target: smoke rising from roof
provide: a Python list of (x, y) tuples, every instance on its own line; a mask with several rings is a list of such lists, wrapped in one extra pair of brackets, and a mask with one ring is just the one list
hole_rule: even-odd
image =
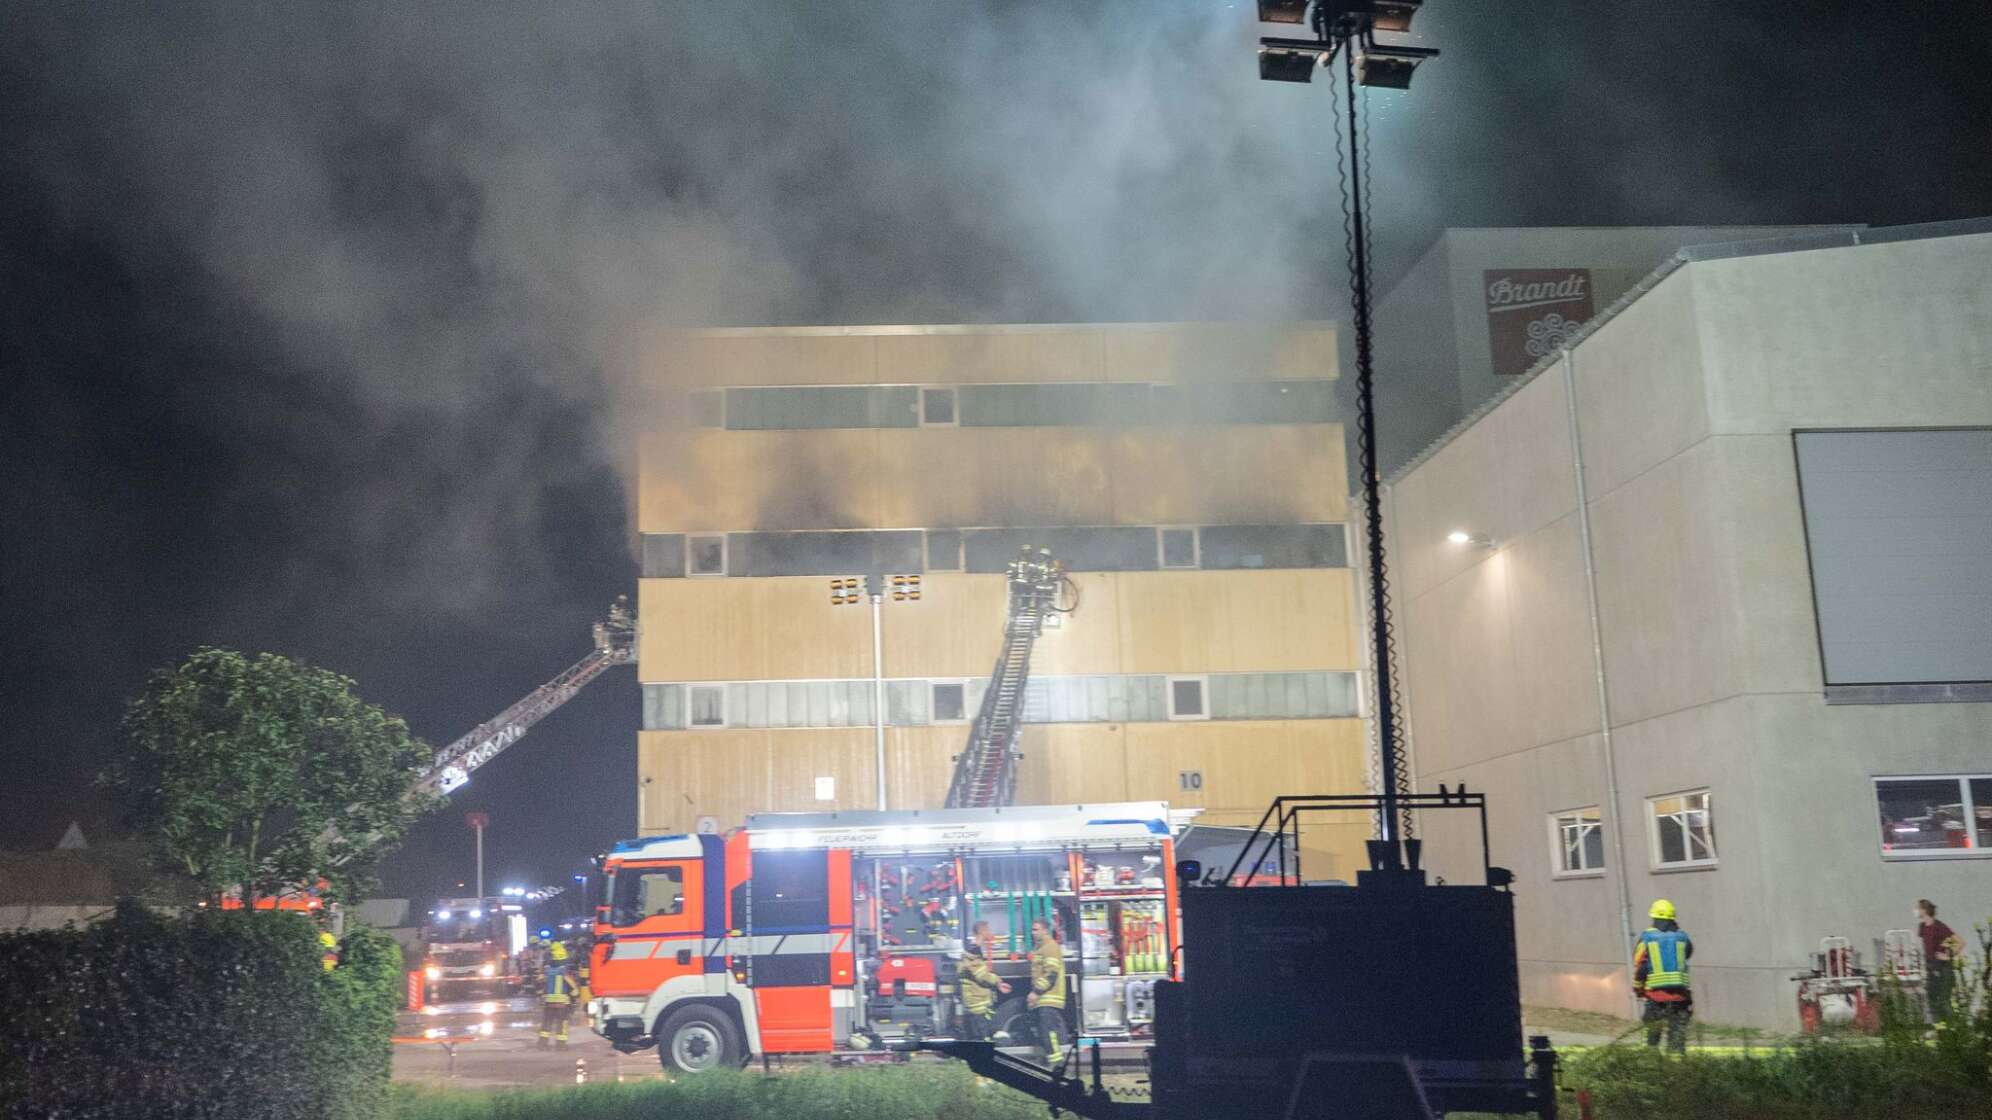
[[(75, 221), (113, 224), (130, 247), (191, 260), (240, 326), (237, 341), (264, 362), (353, 403), (339, 438), (386, 450), (381, 436), (414, 417), (478, 442), (477, 484), (411, 520), (391, 513), (408, 496), (375, 492), (348, 510), (359, 537), (434, 567), (409, 585), (471, 606), (492, 588), (477, 575), (536, 511), (546, 468), (512, 412), (550, 398), (612, 427), (642, 370), (637, 340), (660, 325), (1322, 317), (1320, 269), (1329, 139), (1297, 131), (1292, 90), (1256, 80), (1251, 6), (817, 3), (777, 7), (696, 3), (328, 5), (208, 3), (51, 6), (16, 13), (12, 69), (60, 58), (27, 93), (37, 120), (26, 159)], [(593, 463), (610, 454), (600, 445), (571, 452)]]

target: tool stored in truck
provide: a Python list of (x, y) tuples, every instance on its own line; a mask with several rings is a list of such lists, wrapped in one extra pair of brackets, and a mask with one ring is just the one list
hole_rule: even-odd
[(990, 967), (1014, 992), (996, 1003), (993, 1031), (999, 1040), (1022, 1046), (1033, 1038), (1028, 1002), (1032, 923), (1050, 922), (1064, 951), (1067, 1031), (1130, 1047), (1145, 1047), (1157, 983), (1172, 975), (1179, 938), (1170, 815), (1162, 802), (756, 816), (728, 835), (667, 836), (624, 842), (605, 857), (606, 899), (596, 920), (590, 1015), (595, 1030), (625, 1052), (656, 1045), (665, 1068), (686, 1073), (740, 1064), (752, 1055), (882, 1052), (894, 1042), (961, 1032), (957, 974), (966, 938), (983, 922), (993, 939)]

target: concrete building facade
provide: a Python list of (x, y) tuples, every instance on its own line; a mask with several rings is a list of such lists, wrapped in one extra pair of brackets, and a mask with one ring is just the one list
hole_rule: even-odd
[[(650, 365), (660, 418), (641, 438), (636, 520), (641, 537), (638, 667), (645, 703), (639, 743), (640, 827), (645, 833), (740, 825), (747, 812), (878, 807), (873, 620), (868, 600), (833, 593), (833, 581), (871, 576), (903, 577), (879, 609), (885, 803), (892, 808), (939, 807), (1001, 641), (1007, 564), (1022, 546), (1048, 546), (1073, 576), (1079, 604), (1039, 640), (1025, 710), (1019, 802), (1068, 803), (1154, 799), (1204, 811), (1204, 823), (1252, 822), (1277, 793), (1362, 787), (1367, 757), (1355, 676), (1361, 664), (1349, 556), (1334, 328), (1318, 323), (1275, 328), (1180, 325), (785, 328), (676, 332), (660, 340)], [(1351, 875), (1368, 824), (1356, 819), (1309, 838), (1325, 875)]]
[(1374, 318), (1376, 336), (1379, 464), (1388, 474), (1512, 382), (1683, 247), (1857, 227), (1516, 227), (1445, 229), (1377, 303)]
[[(1826, 935), (1848, 936), (1864, 950), (1888, 929), (1910, 927), (1914, 900), (1932, 898), (1960, 930), (1992, 914), (1992, 556), (1992, 221), (1894, 230), (1857, 230), (1683, 250), (1390, 479), (1385, 510), (1417, 788), (1463, 783), (1491, 799), (1493, 862), (1515, 870), (1524, 999), (1534, 1003), (1627, 1013), (1627, 948), (1654, 897), (1672, 898), (1694, 940), (1698, 1014), (1709, 1020), (1789, 1029), (1797, 1025), (1792, 975)], [(1462, 876), (1479, 839), (1433, 813), (1423, 823), (1432, 865)]]

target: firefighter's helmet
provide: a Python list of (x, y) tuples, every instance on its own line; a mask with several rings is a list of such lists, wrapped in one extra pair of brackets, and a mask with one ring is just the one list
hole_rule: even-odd
[(565, 943), (557, 940), (552, 942), (549, 951), (550, 959), (554, 961), (567, 961), (569, 953)]
[(1668, 899), (1658, 899), (1652, 903), (1649, 912), (1649, 918), (1656, 920), (1675, 920), (1677, 916), (1676, 906)]

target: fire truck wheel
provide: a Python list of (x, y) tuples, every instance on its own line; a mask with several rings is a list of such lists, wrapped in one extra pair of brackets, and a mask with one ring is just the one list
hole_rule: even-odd
[(666, 1017), (656, 1031), (661, 1064), (667, 1072), (692, 1074), (740, 1066), (744, 1060), (742, 1045), (728, 1016), (714, 1007), (693, 1005), (681, 1009)]

